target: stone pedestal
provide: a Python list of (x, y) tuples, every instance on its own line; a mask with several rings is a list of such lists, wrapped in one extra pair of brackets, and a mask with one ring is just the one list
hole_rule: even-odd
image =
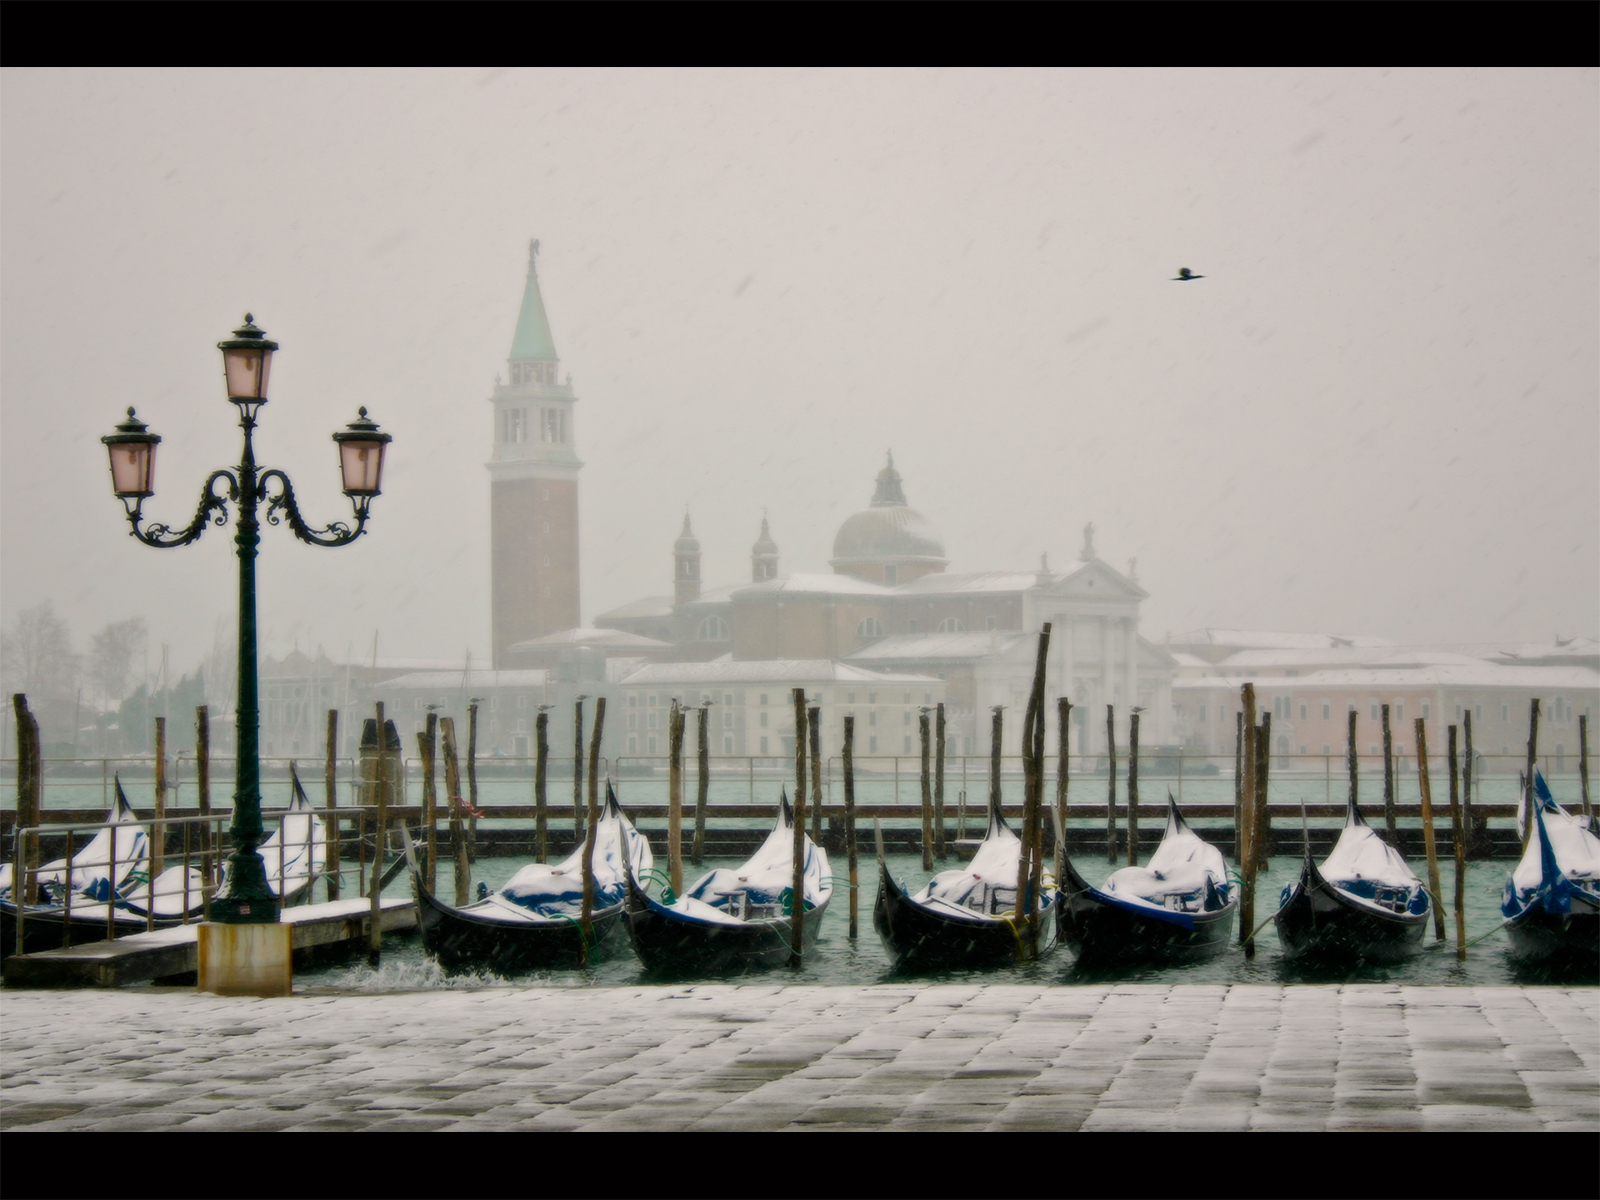
[(198, 923), (198, 991), (226, 995), (263, 997), (286, 996), (292, 993), (292, 926), (285, 924), (227, 924), (215, 922)]

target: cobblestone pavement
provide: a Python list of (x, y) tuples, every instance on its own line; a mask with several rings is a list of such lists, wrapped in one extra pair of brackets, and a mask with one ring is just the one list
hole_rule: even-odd
[(1255, 986), (906, 985), (857, 987), (703, 986), (308, 994), (277, 1000), (226, 999), (174, 988), (114, 992), (7, 992), (0, 999), (0, 1128), (8, 1130), (503, 1130), (507, 1129), (918, 1130), (1600, 1130), (1600, 989), (1551, 987)]

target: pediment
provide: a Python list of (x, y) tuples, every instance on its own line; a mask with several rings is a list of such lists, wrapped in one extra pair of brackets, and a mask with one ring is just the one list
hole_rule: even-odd
[(1071, 572), (1066, 574), (1048, 589), (1051, 594), (1084, 599), (1140, 600), (1149, 596), (1139, 585), (1098, 558), (1078, 565)]

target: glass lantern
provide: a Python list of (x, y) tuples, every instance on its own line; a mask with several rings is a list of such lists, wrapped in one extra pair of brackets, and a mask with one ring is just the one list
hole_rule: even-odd
[(247, 312), (244, 325), (234, 331), (234, 338), (217, 343), (223, 352), (226, 384), (230, 401), (239, 405), (250, 417), (267, 400), (271, 358), (278, 345), (266, 338), (264, 332), (253, 324), (253, 316)]
[(116, 426), (117, 433), (100, 438), (108, 448), (114, 493), (121, 499), (142, 499), (153, 495), (153, 468), (155, 447), (161, 440), (160, 436), (149, 433), (145, 424), (137, 420), (134, 409), (129, 407), (126, 421)]
[(378, 425), (369, 419), (365, 407), (360, 407), (357, 420), (332, 435), (339, 447), (344, 491), (351, 498), (372, 497), (380, 494), (381, 475), (386, 445), (393, 439), (390, 434), (380, 431)]

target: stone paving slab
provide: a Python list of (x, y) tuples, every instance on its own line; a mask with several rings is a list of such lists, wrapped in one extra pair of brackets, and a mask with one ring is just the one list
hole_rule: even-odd
[(534, 989), (447, 989), (385, 994), (305, 992), (283, 999), (228, 998), (157, 988), (95, 993), (7, 992), (0, 996), (0, 1130), (28, 1130), (1044, 1130), (1600, 1130), (1600, 988), (1506, 987), (1115, 985), (1058, 988), (997, 984), (840, 987), (755, 985)]

